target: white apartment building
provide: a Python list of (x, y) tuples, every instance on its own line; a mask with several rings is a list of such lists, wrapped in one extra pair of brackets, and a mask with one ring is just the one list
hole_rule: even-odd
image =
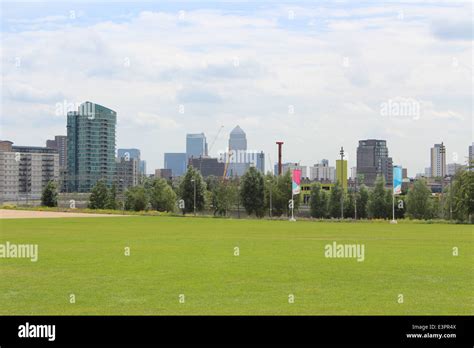
[(57, 181), (59, 178), (59, 154), (55, 150), (42, 147), (16, 146), (12, 146), (13, 143), (8, 141), (0, 141), (0, 202), (21, 202), (32, 201), (41, 199), (42, 192), (47, 183), (52, 180)]

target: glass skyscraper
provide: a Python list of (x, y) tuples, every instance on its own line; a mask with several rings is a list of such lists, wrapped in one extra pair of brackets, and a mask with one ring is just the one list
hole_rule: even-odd
[(187, 161), (191, 157), (198, 158), (201, 156), (207, 156), (207, 145), (206, 138), (204, 133), (200, 133), (196, 134), (186, 134), (186, 153)]
[(116, 112), (103, 106), (89, 102), (81, 104), (78, 111), (68, 112), (67, 117), (67, 156), (68, 162), (67, 183), (67, 190), (70, 192), (89, 192), (99, 179), (104, 179), (109, 186), (114, 180), (116, 165), (115, 161), (116, 131)]
[(186, 172), (187, 164), (187, 157), (186, 153), (165, 153), (164, 156), (164, 168), (166, 169), (170, 169), (173, 177), (182, 176)]

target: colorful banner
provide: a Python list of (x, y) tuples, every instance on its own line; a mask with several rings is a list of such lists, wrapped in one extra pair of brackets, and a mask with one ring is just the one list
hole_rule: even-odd
[(393, 193), (396, 195), (401, 194), (402, 184), (402, 167), (396, 166), (394, 166), (393, 169)]
[(292, 193), (295, 194), (299, 194), (301, 186), (300, 187), (301, 179), (301, 170), (297, 169), (296, 169), (292, 171)]

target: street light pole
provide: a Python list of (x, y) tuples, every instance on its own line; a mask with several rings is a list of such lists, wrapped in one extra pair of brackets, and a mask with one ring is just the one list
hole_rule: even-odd
[(269, 217), (272, 218), (272, 185), (273, 187), (272, 182), (269, 178), (267, 181), (269, 184), (269, 192), (270, 198)]
[(344, 150), (342, 146), (341, 147), (340, 153), (341, 157), (341, 166), (340, 164), (341, 172), (341, 211), (341, 219), (345, 218), (344, 217), (343, 211), (344, 207), (344, 192), (343, 179), (343, 175), (344, 169), (343, 171), (343, 166)]
[(194, 216), (196, 216), (196, 183), (195, 179), (191, 179), (191, 182), (193, 182), (194, 188), (194, 203), (193, 208), (194, 212)]
[(354, 179), (355, 188), (354, 191), (354, 214), (354, 219), (357, 220), (357, 174), (356, 177)]
[(440, 148), (439, 153), (440, 151), (441, 169), (441, 189), (442, 187), (441, 194), (441, 206), (442, 218), (444, 218), (444, 181), (445, 171), (444, 167), (445, 159), (444, 161), (446, 149), (443, 142), (442, 141)]

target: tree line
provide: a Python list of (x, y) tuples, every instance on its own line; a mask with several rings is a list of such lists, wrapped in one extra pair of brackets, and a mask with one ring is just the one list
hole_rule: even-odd
[[(100, 179), (93, 188), (89, 200), (89, 209), (119, 209), (139, 211), (152, 209), (163, 212), (180, 212), (184, 214), (206, 211), (211, 211), (216, 216), (227, 216), (232, 212), (244, 211), (248, 214), (261, 218), (267, 215), (272, 217), (289, 216), (289, 205), (291, 198), (291, 176), (289, 171), (280, 176), (269, 174), (264, 175), (252, 167), (240, 178), (230, 178), (223, 180), (218, 177), (211, 176), (204, 179), (196, 168), (189, 167), (184, 176), (176, 183), (160, 178), (145, 178), (139, 186), (130, 187), (119, 197), (115, 183), (110, 188)], [(415, 180), (414, 185), (401, 195), (395, 196), (395, 218), (427, 219), (452, 219), (458, 221), (471, 221), (474, 210), (474, 171), (465, 170), (457, 173), (452, 179), (452, 183), (445, 188), (442, 195), (433, 196), (424, 179)], [(318, 219), (341, 218), (341, 202), (343, 207), (342, 217), (352, 219), (392, 219), (392, 190), (385, 188), (384, 177), (378, 177), (373, 188), (369, 188), (364, 185), (344, 190), (338, 181), (328, 192), (319, 182), (311, 185), (309, 204), (309, 216)], [(57, 206), (57, 187), (51, 182), (44, 188), (42, 200), (44, 206)], [(294, 208), (298, 212), (301, 201), (300, 195), (295, 195)]]

